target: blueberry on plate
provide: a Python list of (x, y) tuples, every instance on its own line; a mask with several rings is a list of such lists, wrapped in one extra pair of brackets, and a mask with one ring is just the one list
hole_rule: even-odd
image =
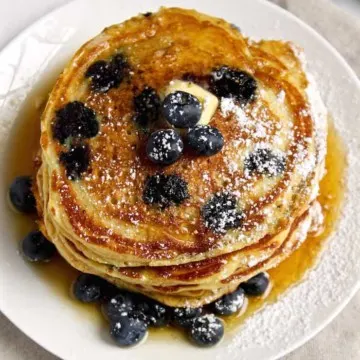
[(31, 177), (27, 176), (20, 176), (16, 177), (10, 186), (9, 191), (9, 196), (11, 203), (14, 207), (17, 210), (24, 213), (36, 213), (36, 203), (35, 198), (32, 191), (32, 181)]
[(240, 287), (244, 290), (247, 295), (252, 296), (259, 296), (263, 295), (266, 291), (270, 283), (269, 278), (267, 274), (263, 272), (261, 272), (247, 281), (241, 284)]
[(90, 138), (95, 137), (99, 131), (99, 122), (97, 121), (95, 112), (83, 103), (78, 101), (68, 103), (56, 112), (54, 123), (52, 129), (54, 138), (63, 144), (67, 138), (71, 137)]
[(153, 162), (157, 164), (164, 165), (169, 165), (175, 162), (179, 159), (182, 154), (184, 146), (181, 138), (178, 133), (174, 130), (170, 129), (164, 130), (159, 130), (152, 133), (148, 140), (146, 148), (146, 152), (149, 159)]
[(82, 302), (87, 303), (95, 302), (101, 299), (102, 295), (102, 289), (105, 281), (99, 277), (91, 274), (80, 274), (76, 280), (73, 285), (73, 293), (76, 298), (77, 299)]
[(56, 253), (56, 248), (53, 243), (47, 240), (43, 234), (39, 231), (32, 231), (22, 240), (21, 247), (22, 252), (27, 260), (34, 262), (46, 262), (50, 260)]
[(176, 91), (166, 96), (163, 102), (162, 107), (162, 112), (166, 120), (172, 125), (178, 128), (188, 128), (194, 126), (200, 119), (202, 110), (202, 106), (198, 99), (193, 95), (189, 93), (182, 91)]
[(104, 303), (108, 302), (110, 299), (114, 297), (119, 293), (120, 289), (116, 286), (112, 284), (104, 279), (103, 280), (102, 292), (101, 301)]
[(202, 308), (195, 308), (186, 307), (182, 308), (174, 308), (172, 312), (172, 322), (176, 325), (185, 328), (189, 328), (195, 319), (199, 317), (202, 313)]
[(211, 314), (206, 314), (196, 318), (194, 321), (193, 321), (189, 330), (189, 335), (193, 342), (198, 345), (204, 347), (208, 347), (213, 346), (220, 342), (224, 334), (224, 327), (222, 321), (218, 318)]
[(156, 204), (161, 208), (165, 208), (173, 204), (177, 205), (181, 203), (189, 197), (187, 182), (179, 176), (175, 174), (170, 175), (158, 174), (150, 176), (146, 179), (143, 195), (143, 201), (147, 204)]
[(115, 321), (111, 323), (110, 328), (110, 334), (113, 339), (119, 346), (126, 347), (132, 346), (138, 344), (142, 340), (143, 340), (147, 333), (147, 328), (146, 324), (142, 321), (138, 319), (130, 318), (126, 316), (122, 316)]
[(271, 149), (267, 148), (258, 148), (253, 152), (246, 157), (244, 161), (244, 167), (246, 171), (250, 174), (256, 173), (266, 175), (270, 177), (279, 175), (284, 172), (286, 165), (286, 160), (284, 156), (280, 154), (274, 153)]
[(216, 69), (212, 72), (211, 83), (211, 87), (213, 92), (219, 97), (223, 97), (227, 98), (231, 97), (236, 99), (245, 104), (252, 101), (255, 97), (257, 86), (256, 80), (248, 73), (244, 71), (233, 69), (227, 66), (223, 66)]
[(169, 322), (169, 308), (162, 304), (156, 301), (151, 299), (144, 296), (138, 295), (135, 303), (134, 311), (129, 314), (130, 317), (135, 317), (140, 313), (140, 320), (142, 320), (148, 325), (152, 327), (162, 327), (166, 326)]
[(127, 315), (134, 310), (134, 304), (132, 299), (131, 294), (125, 291), (120, 291), (119, 293), (111, 298), (103, 304), (103, 312), (106, 318), (110, 321), (116, 321), (120, 318)]
[(86, 144), (80, 145), (72, 146), (68, 152), (62, 152), (60, 155), (60, 162), (65, 166), (66, 172), (67, 177), (72, 180), (80, 179), (81, 175), (87, 170), (90, 164), (90, 147)]
[(236, 197), (234, 195), (227, 192), (223, 192), (221, 193), (217, 193), (210, 198), (206, 204), (202, 207), (201, 211), (201, 215), (203, 219), (205, 226), (214, 232), (220, 234), (224, 233), (228, 230), (240, 227), (242, 223), (243, 213), (237, 209), (236, 201)]
[(223, 147), (224, 143), (224, 139), (220, 131), (216, 128), (209, 126), (198, 126), (189, 129), (187, 135), (187, 140), (188, 144), (197, 154), (206, 156), (210, 156), (214, 155), (220, 151)]
[(151, 123), (157, 120), (159, 114), (160, 102), (160, 97), (154, 89), (150, 87), (145, 87), (141, 93), (134, 98), (134, 103), (135, 113), (134, 120), (138, 126), (143, 127), (147, 127)]
[(214, 302), (210, 305), (210, 309), (217, 315), (230, 315), (235, 313), (239, 311), (242, 307), (244, 303), (245, 299), (245, 294), (243, 289), (239, 287), (238, 289), (231, 293), (223, 296), (219, 299)]

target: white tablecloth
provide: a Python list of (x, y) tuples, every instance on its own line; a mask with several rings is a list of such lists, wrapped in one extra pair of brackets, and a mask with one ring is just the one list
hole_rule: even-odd
[[(359, 19), (334, 7), (328, 0), (274, 0), (274, 2), (286, 8), (305, 21), (319, 32), (333, 44), (360, 76), (360, 23)], [(359, 292), (344, 311), (325, 329), (317, 336), (302, 347), (284, 358), (284, 360), (360, 360), (360, 294)], [(40, 17), (58, 6), (67, 2), (69, 0), (0, 0), (0, 49), (19, 32)], [(0, 359), (9, 360), (56, 360), (57, 358), (50, 354), (24, 335), (0, 313)], [(340, 0), (335, 1), (340, 4)]]

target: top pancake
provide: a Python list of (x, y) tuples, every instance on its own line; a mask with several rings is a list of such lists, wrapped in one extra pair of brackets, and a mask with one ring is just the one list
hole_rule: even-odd
[[(254, 42), (244, 38), (237, 30), (224, 21), (191, 11), (173, 8), (161, 10), (150, 16), (138, 16), (118, 25), (111, 26), (80, 48), (59, 78), (49, 98), (41, 123), (42, 162), (46, 164), (49, 180), (48, 207), (56, 227), (69, 238), (74, 238), (99, 256), (104, 262), (119, 266), (149, 265), (154, 266), (180, 264), (225, 254), (256, 243), (266, 235), (276, 234), (287, 227), (308, 208), (316, 193), (316, 189), (323, 170), (325, 135), (311, 110), (306, 91), (308, 82), (299, 59), (290, 44), (281, 42)], [(133, 100), (147, 85), (162, 93), (172, 80), (190, 78), (207, 88), (209, 77), (214, 69), (224, 65), (248, 72), (257, 82), (256, 99), (242, 108), (232, 99), (223, 99), (210, 124), (220, 130), (226, 143), (220, 153), (210, 157), (195, 156), (186, 150), (178, 161), (167, 167), (156, 166), (148, 160), (144, 151), (148, 135), (135, 125)], [(72, 101), (81, 101), (95, 112), (101, 130), (96, 136), (83, 141), (90, 146), (90, 167), (80, 180), (70, 180), (59, 160), (61, 152), (67, 151), (68, 143), (62, 144), (52, 135), (56, 112)], [(158, 173), (180, 175), (188, 184), (189, 198), (179, 205), (163, 209), (143, 203), (142, 196), (146, 177)], [(237, 206), (243, 215), (242, 226), (220, 234), (207, 228), (201, 215), (201, 209), (215, 193), (226, 191), (237, 197)], [(128, 74), (119, 86), (104, 93), (92, 90), (85, 73), (95, 61), (112, 59), (117, 54), (123, 54), (129, 67)], [(269, 148), (285, 158), (285, 171), (275, 176), (249, 175), (244, 168), (244, 160), (258, 148)]]

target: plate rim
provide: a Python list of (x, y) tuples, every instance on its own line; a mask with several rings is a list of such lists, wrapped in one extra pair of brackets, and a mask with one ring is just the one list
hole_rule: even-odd
[[(313, 37), (317, 38), (340, 62), (343, 67), (351, 78), (360, 93), (360, 80), (356, 73), (337, 49), (323, 36), (312, 27), (292, 13), (276, 4), (265, 0), (254, 0), (263, 6), (272, 8), (281, 13), (309, 31)], [(313, 338), (329, 325), (344, 309), (349, 303), (360, 289), (360, 277), (357, 283), (351, 290), (344, 300), (331, 311), (327, 317), (305, 335), (300, 337), (289, 346), (275, 355), (269, 358), (269, 360), (277, 360), (299, 348)], [(75, 3), (79, 3), (84, 0), (71, 0), (58, 6), (42, 15), (11, 38), (0, 49), (0, 55), (23, 37), (26, 37), (26, 34), (37, 27), (42, 22), (47, 20), (52, 16), (59, 12), (64, 11), (66, 7), (71, 7)], [(60, 353), (55, 350), (50, 348), (46, 341), (40, 338), (36, 338), (36, 334), (22, 328), (21, 321), (17, 318), (5, 306), (1, 300), (0, 305), (0, 310), (5, 317), (20, 331), (28, 337), (32, 341), (53, 355), (62, 358)], [(253, 0), (245, 0), (248, 1), (255, 1)]]

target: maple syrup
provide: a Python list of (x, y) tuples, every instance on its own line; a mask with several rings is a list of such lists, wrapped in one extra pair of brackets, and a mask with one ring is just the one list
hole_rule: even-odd
[[(313, 267), (319, 259), (327, 238), (334, 231), (339, 215), (344, 193), (344, 186), (343, 177), (346, 166), (346, 155), (340, 138), (337, 134), (332, 121), (329, 118), (328, 149), (326, 160), (327, 173), (320, 183), (320, 194), (318, 199), (322, 206), (325, 220), (323, 233), (316, 236), (309, 236), (305, 242), (287, 259), (275, 268), (268, 271), (272, 286), (266, 297), (249, 298), (247, 302), (247, 308), (235, 315), (228, 317), (223, 317), (228, 331), (238, 327), (244, 320), (265, 305), (276, 301), (280, 295), (287, 291), (290, 287), (303, 279), (307, 271)], [(40, 116), (47, 98), (42, 95), (50, 92), (52, 86), (35, 89), (25, 102), (16, 122), (17, 126), (13, 129), (9, 143), (7, 163), (9, 168), (5, 172), (6, 182), (8, 186), (17, 175), (33, 175), (33, 159), (38, 148), (40, 131)], [(79, 272), (66, 263), (61, 257), (57, 256), (50, 263), (42, 264), (36, 264), (32, 267), (52, 288), (51, 290), (64, 297), (65, 301), (69, 301), (69, 306), (77, 306), (80, 312), (86, 312), (99, 321), (103, 321), (101, 313), (97, 307), (90, 304), (83, 304), (71, 298), (70, 289)], [(14, 225), (18, 232), (19, 241), (30, 231), (36, 228), (36, 219), (25, 215), (13, 213)], [(170, 333), (173, 337), (181, 332), (164, 329), (155, 329), (154, 333), (161, 334)]]

